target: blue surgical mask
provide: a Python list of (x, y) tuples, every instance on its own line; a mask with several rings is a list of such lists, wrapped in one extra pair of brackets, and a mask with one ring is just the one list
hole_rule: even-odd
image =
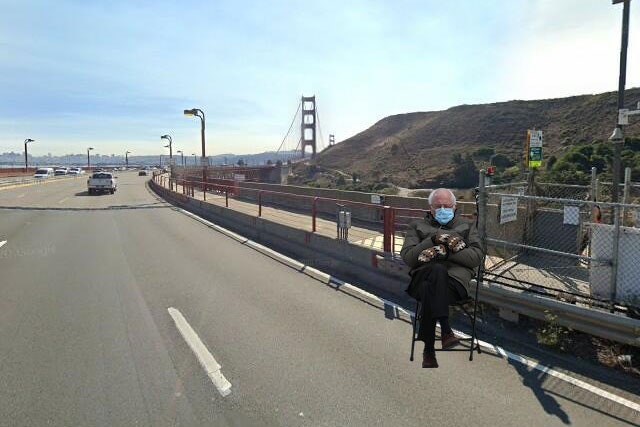
[(453, 208), (438, 208), (437, 210), (436, 208), (436, 213), (435, 217), (436, 221), (442, 225), (446, 224), (452, 220), (454, 216), (454, 212)]

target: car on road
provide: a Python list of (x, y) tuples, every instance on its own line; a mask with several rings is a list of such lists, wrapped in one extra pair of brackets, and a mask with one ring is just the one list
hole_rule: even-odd
[(43, 179), (48, 178), (54, 176), (54, 172), (53, 168), (38, 168), (34, 174), (34, 178), (39, 179)]
[(108, 192), (112, 194), (117, 190), (117, 177), (109, 172), (95, 172), (87, 181), (88, 189), (88, 193), (92, 194), (100, 192)]
[(138, 176), (147, 176), (147, 171), (143, 169), (138, 172)]
[(85, 173), (83, 169), (78, 167), (73, 167), (68, 170), (68, 174), (73, 175), (79, 175)]
[(56, 168), (54, 172), (54, 176), (61, 176), (66, 175), (69, 173), (67, 168)]

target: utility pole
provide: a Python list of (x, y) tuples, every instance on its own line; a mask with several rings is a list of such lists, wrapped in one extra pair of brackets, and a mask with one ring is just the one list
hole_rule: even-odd
[(623, 3), (622, 38), (621, 42), (620, 61), (618, 92), (618, 109), (616, 129), (610, 139), (614, 146), (612, 189), (612, 202), (616, 204), (619, 200), (619, 188), (621, 165), (621, 158), (622, 146), (624, 142), (623, 126), (620, 122), (619, 115), (619, 111), (624, 109), (624, 95), (626, 80), (627, 49), (628, 45), (629, 20), (630, 8), (630, 0), (613, 0), (613, 4)]

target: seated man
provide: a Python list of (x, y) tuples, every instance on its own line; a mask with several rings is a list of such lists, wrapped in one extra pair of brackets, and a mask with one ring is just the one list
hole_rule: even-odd
[(456, 210), (456, 197), (449, 189), (440, 188), (433, 191), (429, 196), (430, 210), (423, 219), (412, 222), (409, 227), (401, 251), (401, 255), (405, 263), (412, 268), (412, 280), (406, 291), (414, 298), (421, 301), (421, 319), (417, 339), (425, 342), (422, 368), (437, 368), (438, 364), (435, 355), (435, 334), (436, 322), (440, 323), (443, 349), (455, 346), (459, 342), (453, 333), (448, 321), (449, 305), (468, 296), (468, 288), (476, 267), (480, 265), (483, 255), (480, 238), (474, 222), (462, 218)]

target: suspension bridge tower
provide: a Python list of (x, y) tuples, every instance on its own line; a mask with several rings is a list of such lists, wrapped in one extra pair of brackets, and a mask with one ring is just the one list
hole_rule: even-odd
[(302, 117), (301, 126), (301, 146), (302, 158), (304, 158), (306, 149), (307, 146), (311, 146), (312, 150), (311, 159), (315, 158), (316, 152), (316, 121), (317, 116), (316, 111), (316, 101), (315, 96), (308, 97), (302, 96), (301, 101), (302, 110), (301, 119)]

